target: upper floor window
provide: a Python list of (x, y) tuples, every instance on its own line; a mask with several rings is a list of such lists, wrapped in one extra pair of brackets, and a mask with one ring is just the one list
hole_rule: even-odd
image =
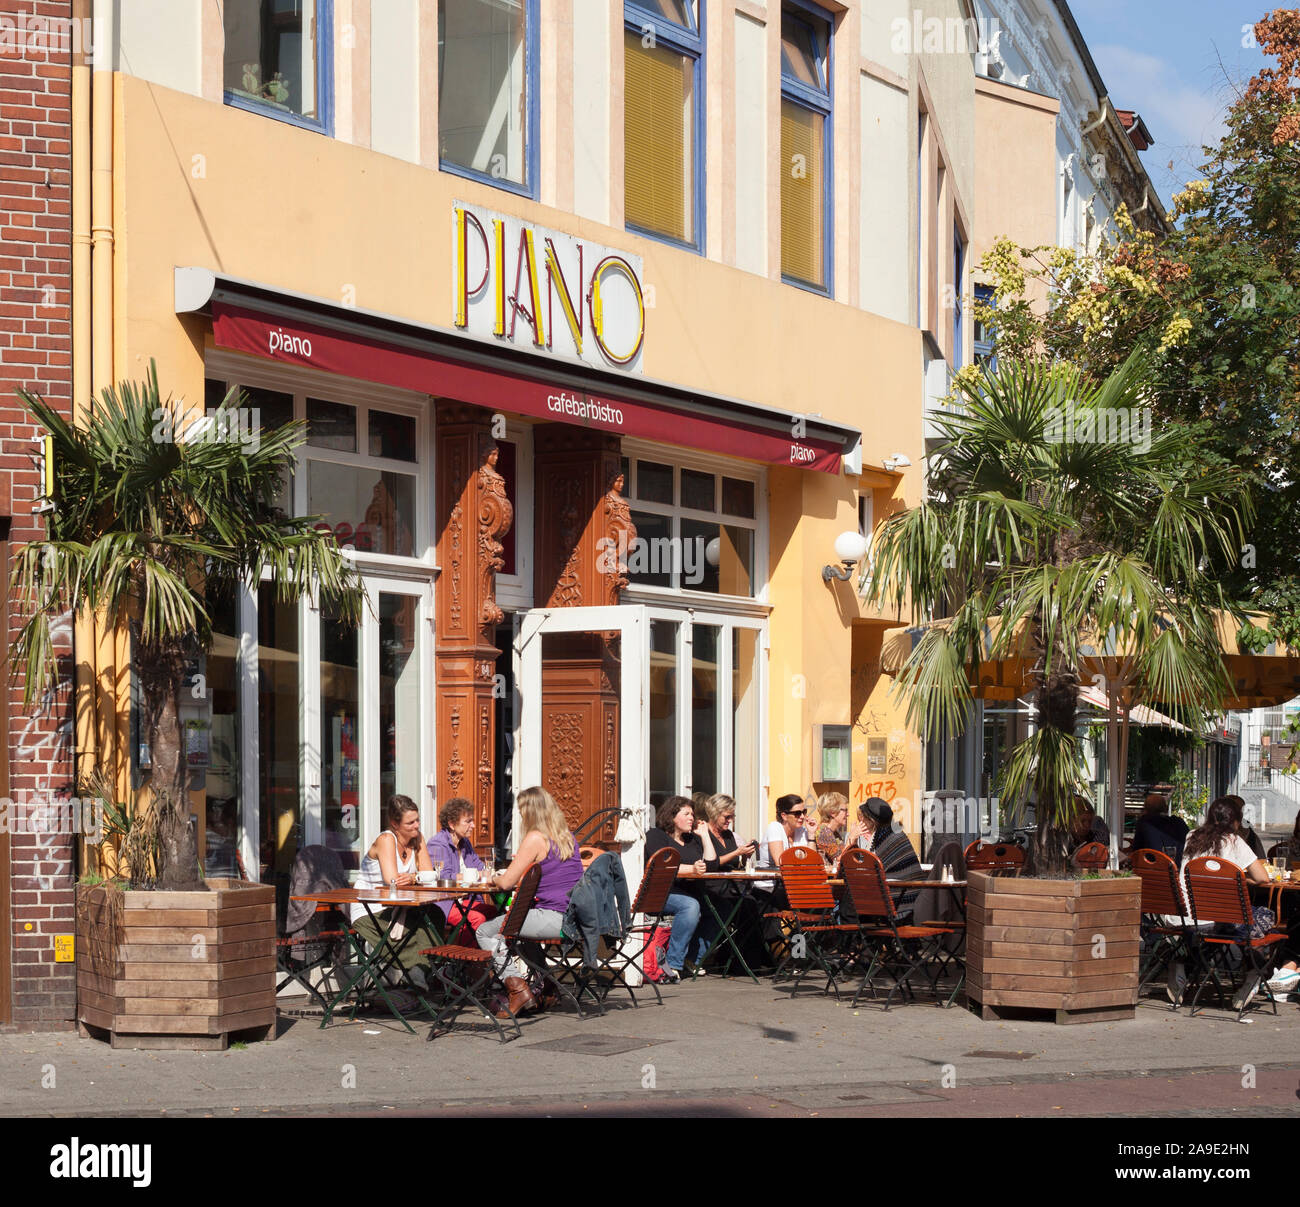
[(994, 292), (991, 286), (977, 284), (974, 288), (974, 295), (977, 309), (974, 327), (974, 360), (976, 364), (987, 365), (990, 372), (996, 372), (997, 365), (994, 344), (994, 332), (990, 323), (979, 317), (981, 307), (994, 305)]
[(446, 170), (470, 176), (528, 195), (535, 195), (538, 121), (537, 57), (538, 29), (536, 0), (442, 0), (438, 7), (439, 33), (439, 113), (440, 165)]
[(963, 291), (966, 262), (966, 243), (959, 226), (954, 226), (953, 247), (953, 323), (951, 340), (952, 358), (952, 367), (955, 371), (965, 365), (964, 332), (965, 311)]
[(332, 131), (332, 0), (226, 0), (223, 9), (224, 43), (224, 94), (226, 103), (259, 112), (327, 134)]
[(701, 167), (704, 129), (702, 95), (704, 41), (699, 19), (699, 0), (646, 0), (625, 4), (625, 222), (629, 228), (697, 249), (702, 246), (703, 184)]
[(781, 48), (781, 216), (782, 274), (786, 280), (829, 292), (831, 239), (830, 150), (831, 85), (830, 74), (830, 22), (817, 10), (801, 4), (787, 4), (782, 11)]

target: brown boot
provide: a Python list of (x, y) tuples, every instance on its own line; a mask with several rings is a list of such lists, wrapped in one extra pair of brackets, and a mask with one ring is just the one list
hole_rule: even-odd
[(536, 1006), (536, 1001), (527, 983), (523, 978), (513, 977), (505, 977), (503, 983), (509, 993), (506, 1009), (497, 1013), (497, 1019), (508, 1019), (512, 1015), (517, 1016), (523, 1012)]

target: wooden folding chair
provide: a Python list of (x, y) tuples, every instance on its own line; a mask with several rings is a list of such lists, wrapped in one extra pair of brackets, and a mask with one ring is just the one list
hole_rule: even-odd
[(1071, 856), (1071, 862), (1074, 867), (1084, 870), (1103, 870), (1109, 865), (1110, 848), (1105, 844), (1095, 841), (1090, 841), (1079, 846)]
[(797, 846), (788, 848), (782, 853), (779, 865), (786, 896), (791, 908), (766, 914), (766, 918), (777, 919), (791, 926), (787, 955), (773, 978), (778, 981), (787, 965), (799, 964), (791, 994), (797, 993), (801, 980), (815, 965), (827, 974), (827, 982), (823, 992), (833, 991), (839, 1001), (838, 972), (833, 955), (823, 945), (825, 939), (841, 934), (857, 932), (858, 926), (834, 922), (835, 896), (827, 881), (827, 875), (821, 854), (812, 847)]
[(329, 1004), (313, 980), (313, 973), (319, 973), (322, 980), (333, 974), (337, 977), (338, 971), (348, 963), (348, 937), (351, 927), (338, 905), (317, 904), (312, 921), (324, 929), (278, 937), (274, 940), (277, 976), (276, 995), (291, 983), (298, 983), (325, 1010)]
[[(1139, 979), (1139, 996), (1144, 988), (1165, 973), (1172, 961), (1191, 961), (1194, 957), (1192, 929), (1178, 885), (1178, 868), (1174, 860), (1161, 851), (1139, 848), (1131, 852), (1131, 868), (1141, 881), (1141, 939), (1151, 949)], [(1180, 1003), (1176, 1000), (1171, 1008), (1176, 1011)], [(1166, 918), (1176, 918), (1178, 922), (1170, 923)]]
[[(474, 1006), (495, 1026), (503, 1043), (522, 1034), (517, 1018), (506, 1006), (515, 1034), (511, 1037), (496, 1015), (491, 999), (494, 986), (508, 1001), (508, 995), (495, 969), (492, 951), (449, 944), (421, 950), (430, 960), (433, 979), (424, 1002), (433, 1011), (433, 1020), (427, 1040), (433, 1040), (445, 1019), (449, 1025), (465, 1006)], [(524, 874), (515, 890), (514, 899), (499, 933), (509, 949), (533, 904), (541, 873), (540, 864), (533, 864)], [(436, 994), (440, 1001), (429, 1001)]]
[[(896, 993), (914, 997), (910, 980), (918, 971), (927, 976), (932, 992), (937, 992), (938, 981), (951, 964), (959, 963), (955, 956), (944, 949), (944, 941), (955, 932), (951, 927), (900, 925), (883, 865), (876, 854), (855, 847), (844, 854), (840, 867), (859, 922), (855, 928), (859, 932), (858, 963), (870, 951), (871, 957), (864, 969), (864, 978), (851, 1003), (856, 1008), (864, 990), (869, 987), (873, 998), (875, 994), (873, 978), (878, 969), (888, 974), (893, 981), (884, 1007), (888, 1011)], [(950, 1006), (964, 983), (964, 968), (946, 1002)], [(933, 976), (927, 972), (927, 965), (936, 965)]]
[[(1253, 919), (1244, 872), (1222, 857), (1202, 856), (1189, 861), (1184, 870), (1184, 880), (1193, 920), (1197, 927), (1207, 922), (1225, 926), (1246, 928), (1246, 937), (1190, 932), (1200, 957), (1201, 974), (1189, 1011), (1194, 1016), (1200, 996), (1208, 984), (1213, 983), (1221, 1001), (1232, 1002), (1219, 978), (1220, 970), (1227, 976), (1229, 991), (1243, 990), (1252, 976), (1259, 976), (1259, 988), (1278, 1013), (1276, 1001), (1268, 987), (1265, 973), (1277, 945), (1287, 938), (1286, 932), (1274, 932), (1254, 939), (1249, 934)], [(1230, 962), (1235, 951), (1240, 957), (1241, 981), (1237, 981)], [(1250, 1005), (1250, 999), (1245, 997), (1236, 1015), (1239, 1021)]]
[(630, 907), (633, 923), (619, 948), (598, 957), (598, 967), (584, 978), (587, 987), (597, 995), (598, 1004), (602, 1004), (614, 989), (621, 986), (628, 992), (634, 1006), (639, 1006), (635, 989), (629, 979), (629, 972), (635, 970), (643, 983), (651, 986), (658, 1004), (662, 1005), (663, 999), (656, 982), (646, 976), (644, 961), (657, 929), (662, 926), (667, 915), (667, 898), (673, 890), (681, 860), (680, 851), (665, 847), (656, 852), (646, 863), (640, 884)]
[(1025, 862), (1025, 851), (1015, 843), (990, 843), (984, 840), (976, 840), (967, 847), (965, 853), (967, 871), (975, 870), (1001, 876), (1016, 876), (1020, 874)]

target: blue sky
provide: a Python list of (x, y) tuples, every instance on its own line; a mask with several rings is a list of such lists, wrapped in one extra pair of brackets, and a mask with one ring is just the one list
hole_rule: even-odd
[(1243, 26), (1254, 24), (1273, 8), (1293, 5), (1265, 0), (1068, 0), (1115, 106), (1140, 112), (1156, 143), (1140, 156), (1165, 205), (1187, 180), (1197, 178), (1201, 144), (1215, 144), (1223, 129), (1222, 118), (1235, 93), (1266, 60), (1258, 47), (1243, 46)]

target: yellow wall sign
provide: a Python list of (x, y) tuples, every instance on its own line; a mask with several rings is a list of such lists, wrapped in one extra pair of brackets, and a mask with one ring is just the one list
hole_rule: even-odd
[(479, 338), (491, 338), (582, 360), (599, 367), (615, 366), (639, 373), (645, 333), (646, 300), (641, 281), (644, 266), (640, 258), (506, 215), (457, 202), (454, 206), (454, 319), (456, 326)]
[(56, 963), (69, 963), (75, 961), (75, 935), (55, 935), (54, 940), (54, 958)]

